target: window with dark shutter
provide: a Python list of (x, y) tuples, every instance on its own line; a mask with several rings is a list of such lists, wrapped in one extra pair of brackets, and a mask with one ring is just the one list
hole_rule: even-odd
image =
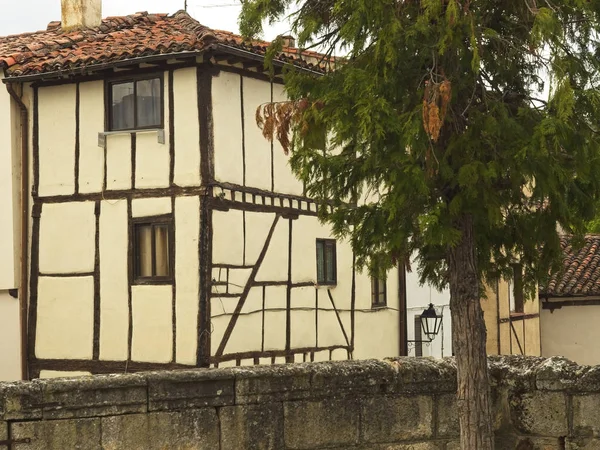
[(317, 239), (316, 244), (317, 272), (317, 283), (321, 285), (334, 285), (337, 283), (336, 250), (336, 241), (331, 239)]

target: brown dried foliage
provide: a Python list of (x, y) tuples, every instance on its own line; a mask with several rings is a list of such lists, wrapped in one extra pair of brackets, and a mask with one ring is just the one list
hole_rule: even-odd
[(443, 126), (451, 96), (451, 82), (445, 78), (442, 82), (438, 83), (430, 80), (425, 82), (425, 91), (423, 101), (423, 107), (422, 114), (424, 129), (433, 142), (437, 142), (439, 138), (441, 130)]
[(291, 146), (290, 134), (294, 125), (300, 125), (300, 133), (305, 134), (308, 130), (308, 124), (302, 120), (302, 113), (311, 105), (307, 99), (302, 99), (298, 101), (271, 102), (260, 105), (256, 111), (256, 123), (262, 131), (263, 136), (271, 142), (275, 139), (280, 143), (286, 155), (290, 153)]

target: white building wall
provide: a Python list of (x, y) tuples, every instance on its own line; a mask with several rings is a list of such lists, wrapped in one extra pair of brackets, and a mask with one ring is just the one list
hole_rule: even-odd
[(38, 95), (39, 109), (38, 115), (39, 119), (39, 185), (38, 192), (40, 196), (66, 195), (75, 193), (75, 161), (76, 123), (75, 119), (76, 113), (76, 84), (66, 84), (64, 85), (41, 88)]
[[(419, 276), (416, 270), (414, 270), (406, 273), (407, 317), (407, 330), (408, 340), (415, 340), (415, 316), (421, 315), (424, 310), (428, 308), (429, 304), (433, 304), (437, 312), (443, 316), (442, 323), (440, 330), (439, 335), (435, 337), (431, 343), (421, 343), (423, 356), (443, 357), (452, 356), (452, 336), (450, 302), (450, 292), (446, 289), (440, 292), (434, 287), (428, 284), (421, 285), (419, 282)], [(409, 355), (415, 356), (415, 346), (419, 344), (409, 342)], [(421, 339), (425, 341), (426, 337), (422, 333)], [(413, 267), (416, 267), (416, 262), (413, 261)]]
[(562, 356), (582, 365), (600, 365), (600, 348), (597, 344), (600, 334), (598, 326), (600, 319), (600, 305), (578, 305), (576, 306), (565, 306), (552, 312), (546, 309), (542, 309), (540, 314), (542, 351), (542, 357)]
[(200, 162), (199, 139), (198, 102), (197, 95), (191, 95), (197, 91), (197, 83), (196, 68), (185, 68), (174, 72), (174, 107), (176, 111), (174, 124), (175, 134), (175, 150), (174, 183), (180, 186), (191, 186), (200, 185)]
[(19, 301), (11, 296), (7, 290), (0, 290), (0, 381), (13, 381), (21, 379), (21, 370), (20, 333), (19, 310)]
[(0, 276), (0, 362), (0, 381), (11, 381), (21, 379), (19, 301), (10, 296), (9, 290), (18, 287), (19, 270), (18, 266), (20, 255), (19, 247), (20, 231), (19, 209), (20, 203), (19, 188), (19, 157), (18, 152), (20, 141), (20, 128), (17, 120), (18, 114), (17, 108), (11, 105), (11, 100), (6, 88), (2, 87), (0, 91), (0, 135), (4, 137), (0, 146), (0, 212)]

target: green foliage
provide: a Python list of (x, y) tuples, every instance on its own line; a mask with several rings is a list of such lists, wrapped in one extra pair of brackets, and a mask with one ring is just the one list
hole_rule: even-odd
[[(456, 223), (466, 215), (474, 219), (480, 278), (490, 280), (509, 274), (518, 259), (524, 267), (525, 282), (532, 287), (558, 265), (560, 251), (558, 228), (578, 236), (586, 231), (600, 196), (600, 136), (597, 125), (600, 112), (598, 40), (600, 1), (579, 0), (530, 1), (526, 0), (303, 0), (291, 18), (301, 46), (319, 43), (326, 53), (342, 47), (348, 54), (335, 70), (319, 78), (293, 70), (286, 74), (286, 87), (291, 100), (307, 99), (310, 105), (293, 129), (292, 168), (306, 184), (309, 195), (325, 203), (333, 199), (332, 209), (321, 208), (321, 218), (331, 223), (337, 236), (351, 239), (359, 265), (390, 267), (417, 251), (421, 276), (438, 285), (446, 283), (446, 251), (461, 239)], [(263, 21), (282, 19), (291, 0), (245, 0), (239, 26), (249, 36), (260, 33)], [(446, 103), (442, 86), (451, 87)], [(430, 133), (437, 124), (440, 136)]]

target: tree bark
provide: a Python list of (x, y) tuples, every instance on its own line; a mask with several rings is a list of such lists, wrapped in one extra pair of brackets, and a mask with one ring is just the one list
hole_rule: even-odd
[(494, 445), (486, 348), (486, 329), (479, 296), (479, 278), (477, 268), (473, 220), (471, 216), (465, 216), (458, 221), (457, 225), (462, 233), (461, 241), (454, 247), (448, 249), (449, 284), (451, 297), (450, 304), (452, 319), (452, 333), (453, 345), (457, 366), (457, 376), (458, 386), (457, 397), (462, 450), (494, 450)]

